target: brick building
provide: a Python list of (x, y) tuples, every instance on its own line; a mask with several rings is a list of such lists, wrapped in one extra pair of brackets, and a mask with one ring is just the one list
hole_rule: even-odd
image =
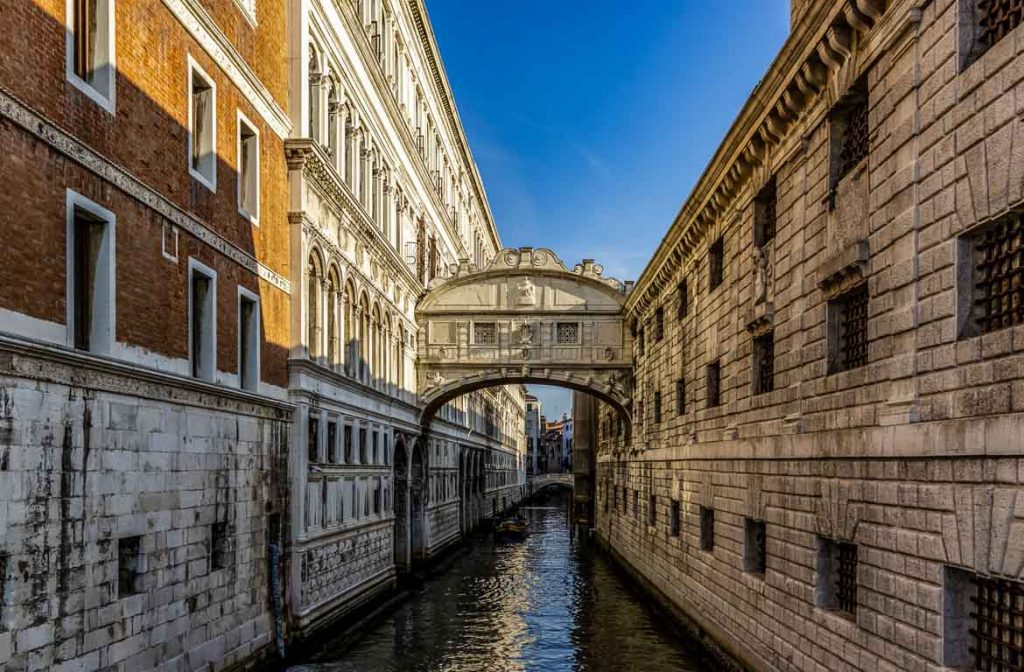
[(982, 0), (807, 0), (794, 4), (792, 33), (740, 113), (626, 303), (636, 333), (633, 431), (607, 410), (601, 413), (596, 511), (598, 535), (626, 564), (750, 669), (786, 671), (1003, 669), (1019, 664), (1021, 579), (1024, 538), (1021, 534), (1022, 339), (1020, 302), (1024, 163), (1018, 135), (1023, 133), (1024, 39), (1021, 3)]

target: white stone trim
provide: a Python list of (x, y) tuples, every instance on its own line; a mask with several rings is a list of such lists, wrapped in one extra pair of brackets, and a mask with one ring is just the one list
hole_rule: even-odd
[(68, 330), (67, 325), (37, 318), (16, 311), (0, 308), (0, 333), (6, 332), (13, 335), (60, 346), (66, 346), (68, 337)]
[(73, 298), (74, 288), (74, 255), (72, 247), (74, 239), (74, 213), (76, 208), (83, 210), (103, 220), (105, 224), (100, 249), (97, 256), (96, 279), (93, 299), (94, 313), (99, 316), (100, 325), (94, 323), (90, 337), (90, 352), (110, 354), (116, 339), (116, 217), (114, 213), (76, 192), (66, 189), (66, 275), (65, 280), (66, 342), (69, 347), (74, 347), (75, 311)]
[[(188, 126), (186, 149), (186, 164), (191, 176), (211, 191), (216, 193), (217, 185), (217, 172), (219, 157), (217, 142), (217, 88), (215, 80), (188, 53), (187, 58), (187, 65), (186, 98)], [(211, 126), (212, 176), (208, 177), (192, 167), (192, 157), (194, 142), (193, 132), (195, 121), (193, 117), (193, 106), (192, 102), (194, 73), (198, 73), (206, 82), (212, 91), (211, 112)]]
[(106, 48), (108, 55), (106, 66), (109, 72), (109, 96), (98, 90), (78, 76), (74, 70), (74, 32), (72, 25), (74, 14), (74, 0), (66, 0), (65, 44), (66, 48), (66, 77), (69, 82), (103, 109), (112, 115), (116, 115), (116, 95), (117, 81), (115, 0), (104, 0), (107, 12), (107, 25), (108, 31)]
[(80, 165), (157, 213), (225, 256), (229, 258), (286, 294), (291, 292), (290, 281), (259, 262), (255, 257), (227, 240), (127, 171), (96, 152), (26, 106), (15, 98), (6, 90), (0, 87), (0, 117), (10, 120)]
[[(261, 164), (261, 153), (262, 147), (259, 129), (239, 108), (236, 112), (236, 132), (235, 136), (236, 144), (236, 196), (238, 213), (258, 227), (261, 207), (261, 176), (260, 172)], [(243, 125), (255, 135), (256, 145), (254, 175), (256, 183), (255, 190), (256, 208), (252, 214), (242, 207), (242, 181), (241, 177), (242, 157), (242, 150), (241, 133)]]
[(283, 140), (292, 132), (290, 119), (235, 48), (231, 42), (197, 0), (162, 0), (169, 10), (238, 89), (270, 128)]

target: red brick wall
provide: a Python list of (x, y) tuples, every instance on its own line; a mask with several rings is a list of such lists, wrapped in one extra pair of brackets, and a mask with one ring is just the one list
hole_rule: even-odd
[[(117, 115), (109, 114), (65, 80), (64, 0), (0, 0), (8, 38), (0, 42), (0, 86), (68, 133), (88, 145), (280, 275), (288, 277), (287, 173), (282, 142), (162, 3), (116, 3)], [(0, 247), (0, 287), (0, 306), (59, 324), (65, 322), (65, 188), (72, 188), (113, 211), (117, 218), (117, 340), (171, 357), (187, 357), (187, 258), (192, 255), (218, 271), (218, 370), (236, 370), (235, 340), (237, 287), (240, 283), (261, 295), (263, 319), (263, 379), (285, 385), (285, 355), (289, 341), (286, 295), (181, 230), (178, 266), (161, 256), (162, 218), (125, 193), (105, 182), (0, 116), (0, 140), (7, 156), (0, 194), (0, 225), (6, 244)], [(262, 3), (259, 28), (253, 30), (233, 1), (221, 0), (211, 11), (218, 21), (237, 13), (239, 17), (225, 29), (270, 88), (281, 105), (286, 98), (285, 23), (281, 3)], [(191, 54), (217, 85), (217, 192), (212, 193), (189, 176), (187, 158), (187, 56)], [(238, 214), (236, 191), (236, 110), (240, 109), (260, 133), (260, 225), (254, 226)]]

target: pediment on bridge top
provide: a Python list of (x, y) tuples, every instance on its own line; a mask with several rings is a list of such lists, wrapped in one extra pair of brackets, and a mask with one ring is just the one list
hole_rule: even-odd
[(551, 250), (530, 248), (508, 249), (500, 252), (485, 269), (478, 269), (464, 260), (452, 268), (450, 277), (433, 281), (428, 292), (417, 307), (417, 312), (427, 315), (441, 313), (524, 313), (533, 312), (562, 313), (583, 312), (620, 313), (625, 299), (624, 286), (618, 280), (602, 277), (603, 268), (591, 260), (585, 260), (570, 271)]

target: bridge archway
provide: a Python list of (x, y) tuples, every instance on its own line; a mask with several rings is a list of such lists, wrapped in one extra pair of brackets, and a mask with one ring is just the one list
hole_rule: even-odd
[(459, 396), (478, 389), (504, 384), (529, 383), (557, 386), (587, 392), (613, 406), (631, 424), (632, 338), (624, 317), (626, 287), (618, 280), (602, 277), (603, 267), (587, 259), (570, 270), (550, 249), (524, 247), (503, 249), (488, 266), (480, 270), (463, 259), (448, 278), (434, 280), (417, 307), (419, 351), (418, 384), (422, 405), (421, 426), (428, 427), (435, 413), (445, 404)]

